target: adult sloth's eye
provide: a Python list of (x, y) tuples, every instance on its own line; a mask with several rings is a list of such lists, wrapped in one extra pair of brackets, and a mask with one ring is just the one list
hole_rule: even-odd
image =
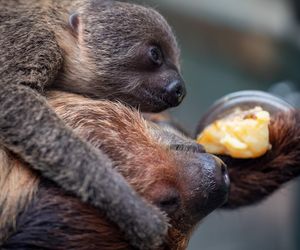
[(172, 144), (170, 145), (170, 149), (177, 151), (182, 151), (198, 153), (206, 153), (205, 149), (204, 148), (201, 144), (195, 143), (189, 143), (184, 144)]
[(175, 193), (175, 194), (170, 195), (165, 197), (159, 201), (158, 205), (160, 209), (161, 209), (167, 213), (172, 213), (176, 211), (179, 208), (180, 204), (180, 199), (179, 195)]
[(163, 62), (163, 56), (162, 52), (160, 48), (156, 46), (154, 46), (149, 49), (149, 57), (152, 62), (153, 63), (157, 66), (161, 66)]

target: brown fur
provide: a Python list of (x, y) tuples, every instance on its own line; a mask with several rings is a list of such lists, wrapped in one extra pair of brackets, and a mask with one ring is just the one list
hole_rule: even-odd
[[(87, 140), (94, 146), (104, 151), (108, 156), (115, 159), (114, 166), (126, 179), (140, 195), (153, 204), (163, 209), (160, 204), (170, 195), (179, 194), (179, 202), (175, 207), (167, 208), (165, 212), (169, 218), (171, 226), (164, 244), (156, 249), (164, 249), (181, 250), (186, 248), (191, 233), (196, 225), (200, 220), (224, 201), (224, 194), (220, 192), (214, 178), (215, 161), (210, 155), (202, 154), (202, 150), (174, 150), (171, 146), (171, 141), (165, 142), (162, 129), (145, 121), (139, 113), (128, 108), (119, 103), (114, 103), (106, 101), (95, 101), (72, 94), (52, 92), (48, 97), (49, 102), (60, 117), (82, 138)], [(0, 226), (7, 229), (7, 223), (13, 226), (12, 230), (5, 230), (6, 240), (1, 247), (5, 249), (78, 249), (82, 250), (95, 249), (111, 250), (116, 249), (132, 249), (122, 233), (103, 213), (88, 205), (81, 202), (49, 181), (39, 177), (29, 171), (25, 165), (17, 159), (13, 158), (17, 163), (13, 166), (6, 156), (2, 160), (3, 168), (12, 169), (16, 168), (27, 182), (28, 188), (26, 192), (22, 192), (23, 188), (22, 182), (16, 182), (14, 190), (10, 189), (7, 193), (1, 195), (6, 199), (4, 203), (5, 211), (0, 218)], [(173, 134), (176, 145), (178, 141), (193, 144), (188, 139), (181, 135)], [(24, 205), (21, 210), (16, 201), (24, 195)], [(6, 222), (2, 220), (10, 210), (14, 212), (15, 217), (9, 217)], [(2, 180), (4, 186), (10, 185), (8, 178)], [(11, 179), (16, 175), (15, 171), (10, 171)], [(170, 135), (171, 131), (166, 131), (166, 138)], [(175, 137), (180, 137), (177, 141)]]
[(38, 184), (38, 177), (31, 171), (13, 155), (3, 148), (0, 148), (0, 187), (2, 195), (0, 197), (0, 233), (0, 242), (4, 240), (10, 233), (16, 231), (16, 221), (19, 214), (27, 205), (30, 200), (32, 200), (36, 193)]
[[(92, 143), (95, 147), (100, 148), (112, 158), (114, 159), (114, 164), (123, 175), (131, 178), (127, 180), (144, 196), (148, 188), (153, 186), (153, 181), (157, 182), (161, 179), (168, 177), (169, 182), (175, 181), (174, 170), (175, 163), (166, 148), (151, 136), (149, 124), (141, 118), (140, 114), (124, 108), (122, 104), (113, 104), (109, 102), (102, 101), (96, 102), (95, 101), (81, 100), (75, 95), (69, 95), (65, 94), (60, 99), (56, 93), (47, 97), (49, 101), (56, 112), (73, 130), (83, 138)], [(131, 166), (130, 168), (123, 166), (123, 162), (127, 165), (126, 160), (130, 161)], [(141, 168), (145, 163), (147, 161), (147, 168)], [(82, 101), (83, 105), (78, 105), (78, 101)], [(166, 162), (163, 167), (160, 162)], [(147, 150), (152, 154), (147, 154)], [(159, 167), (159, 171), (154, 170)], [(99, 116), (99, 120), (95, 119)]]
[[(163, 215), (143, 201), (131, 188), (121, 175), (112, 169), (115, 159), (110, 159), (104, 152), (96, 151), (72, 132), (52, 110), (43, 96), (50, 90), (63, 90), (70, 93), (78, 93), (91, 98), (117, 100), (145, 111), (155, 112), (179, 105), (185, 94), (184, 84), (179, 71), (179, 50), (172, 30), (162, 16), (153, 9), (129, 3), (105, 0), (0, 0), (0, 143), (16, 154), (32, 168), (41, 172), (43, 176), (48, 178), (64, 189), (78, 196), (83, 201), (102, 209), (110, 219), (116, 223), (133, 245), (143, 250), (160, 244), (167, 230), (167, 224)], [(161, 55), (157, 61), (155, 55)]]
[[(202, 208), (197, 205), (197, 213), (193, 209), (195, 202), (194, 198), (209, 207), (209, 212), (217, 206), (211, 207), (209, 200), (214, 199), (210, 193), (210, 199), (205, 201), (205, 186), (201, 186), (200, 196), (192, 197), (189, 184), (195, 181), (199, 183), (205, 181), (205, 176), (197, 177), (194, 171), (188, 170), (195, 156), (199, 162), (205, 160), (199, 157), (203, 152), (202, 148), (198, 147), (186, 138), (172, 129), (162, 130), (144, 121), (139, 114), (119, 104), (101, 101), (93, 101), (74, 95), (67, 94), (60, 98), (58, 94), (54, 93), (48, 98), (58, 114), (81, 136), (87, 139), (95, 146), (104, 150), (110, 156), (116, 157), (116, 167), (127, 179), (135, 189), (149, 201), (154, 204), (158, 204), (162, 194), (173, 188), (179, 191), (182, 203), (175, 211), (167, 212), (171, 226), (168, 233), (168, 239), (160, 249), (182, 250), (186, 248), (191, 233), (196, 225), (208, 212), (204, 212), (197, 215)], [(48, 181), (42, 179), (37, 190), (36, 182), (30, 185), (33, 195), (26, 194), (25, 210), (3, 222), (14, 225), (3, 247), (9, 249), (18, 249), (23, 246), (42, 249), (131, 249), (120, 231), (100, 212), (91, 207), (80, 202)], [(299, 138), (298, 134), (299, 112), (295, 111), (290, 113), (281, 113), (272, 119), (270, 126), (270, 132), (272, 148), (265, 156), (254, 160), (236, 160), (226, 157), (222, 159), (227, 162), (232, 182), (232, 187), (228, 203), (223, 207), (232, 208), (252, 204), (259, 201), (273, 192), (283, 184), (299, 175)], [(22, 186), (18, 183), (16, 189), (8, 192), (8, 196), (21, 195), (20, 190)], [(13, 207), (17, 204), (10, 198), (7, 207), (15, 211), (21, 211)], [(29, 170), (21, 165), (21, 169), (25, 170), (25, 180)], [(172, 143), (183, 146), (173, 150)], [(3, 162), (7, 164), (9, 159), (4, 155)], [(157, 116), (155, 120), (161, 120)], [(116, 119), (116, 115), (121, 119)]]

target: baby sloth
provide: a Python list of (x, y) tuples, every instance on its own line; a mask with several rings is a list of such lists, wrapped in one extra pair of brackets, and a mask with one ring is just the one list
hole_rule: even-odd
[(169, 26), (162, 16), (152, 9), (128, 3), (103, 0), (0, 0), (0, 138), (1, 144), (16, 154), (31, 167), (61, 187), (80, 197), (84, 201), (101, 209), (110, 219), (116, 223), (135, 247), (142, 249), (152, 248), (161, 242), (167, 227), (163, 216), (151, 206), (147, 205), (131, 188), (121, 175), (112, 169), (112, 159), (102, 150), (95, 150), (73, 133), (56, 115), (42, 96), (49, 90), (63, 90), (67, 92), (78, 93), (90, 98), (116, 100), (138, 108), (143, 111), (157, 112), (178, 105), (185, 95), (185, 87), (179, 71), (179, 50), (174, 36)]
[[(190, 235), (197, 223), (209, 213), (224, 203), (227, 197), (228, 185), (228, 178), (225, 166), (215, 157), (205, 153), (201, 147), (176, 132), (162, 129), (143, 120), (139, 113), (120, 104), (107, 101), (96, 101), (73, 94), (53, 93), (49, 97), (49, 102), (60, 117), (82, 138), (87, 140), (94, 146), (106, 153), (110, 159), (114, 159), (113, 165), (126, 179), (140, 195), (164, 212), (169, 219), (170, 226), (165, 243), (155, 249), (169, 249), (178, 250), (186, 248)], [(122, 232), (106, 217), (104, 213), (82, 202), (53, 183), (44, 179), (38, 174), (30, 170), (27, 165), (6, 150), (2, 148), (0, 170), (5, 173), (0, 178), (0, 186), (3, 191), (0, 196), (2, 207), (0, 215), (0, 230), (5, 233), (5, 240), (0, 249), (55, 249), (60, 250), (71, 249), (90, 250), (97, 249), (106, 250), (116, 249), (121, 250), (132, 249)], [(182, 145), (179, 151), (178, 145)]]

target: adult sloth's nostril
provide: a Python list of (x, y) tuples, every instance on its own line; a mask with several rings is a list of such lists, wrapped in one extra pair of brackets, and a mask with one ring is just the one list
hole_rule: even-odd
[(191, 143), (187, 142), (184, 144), (172, 144), (170, 145), (170, 149), (178, 151), (200, 153), (206, 153), (205, 149), (201, 144), (195, 143)]
[(157, 204), (160, 209), (169, 214), (174, 212), (179, 208), (180, 204), (180, 198), (178, 194), (176, 194), (169, 196), (165, 197), (161, 200)]

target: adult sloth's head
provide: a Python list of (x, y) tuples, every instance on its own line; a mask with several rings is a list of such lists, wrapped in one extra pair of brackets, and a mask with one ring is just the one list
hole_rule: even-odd
[[(139, 194), (158, 208), (164, 211), (170, 222), (168, 237), (161, 249), (185, 249), (192, 231), (198, 222), (210, 212), (224, 203), (227, 195), (226, 169), (218, 159), (206, 153), (193, 142), (178, 134), (168, 130), (163, 130), (147, 122), (141, 118), (140, 114), (122, 105), (106, 101), (96, 101), (70, 94), (60, 93), (52, 95), (49, 99), (50, 103), (61, 118), (80, 136), (103, 150), (113, 160), (112, 165), (118, 169)], [(117, 227), (104, 217), (102, 213), (64, 192), (53, 184), (43, 179), (39, 179), (35, 184), (31, 184), (24, 190), (21, 182), (16, 188), (3, 195), (7, 198), (22, 194), (23, 202), (18, 214), (15, 232), (10, 235), (4, 247), (18, 246), (58, 249), (132, 249)], [(27, 168), (14, 159), (13, 163), (9, 161), (5, 164), (11, 165), (11, 175), (24, 176), (30, 179)], [(5, 206), (5, 211), (12, 211), (9, 207), (15, 207), (14, 199), (7, 199)], [(5, 186), (9, 186), (15, 178), (7, 178), (2, 180)], [(14, 222), (15, 217), (11, 216), (10, 222)], [(34, 188), (35, 192), (28, 192)]]

